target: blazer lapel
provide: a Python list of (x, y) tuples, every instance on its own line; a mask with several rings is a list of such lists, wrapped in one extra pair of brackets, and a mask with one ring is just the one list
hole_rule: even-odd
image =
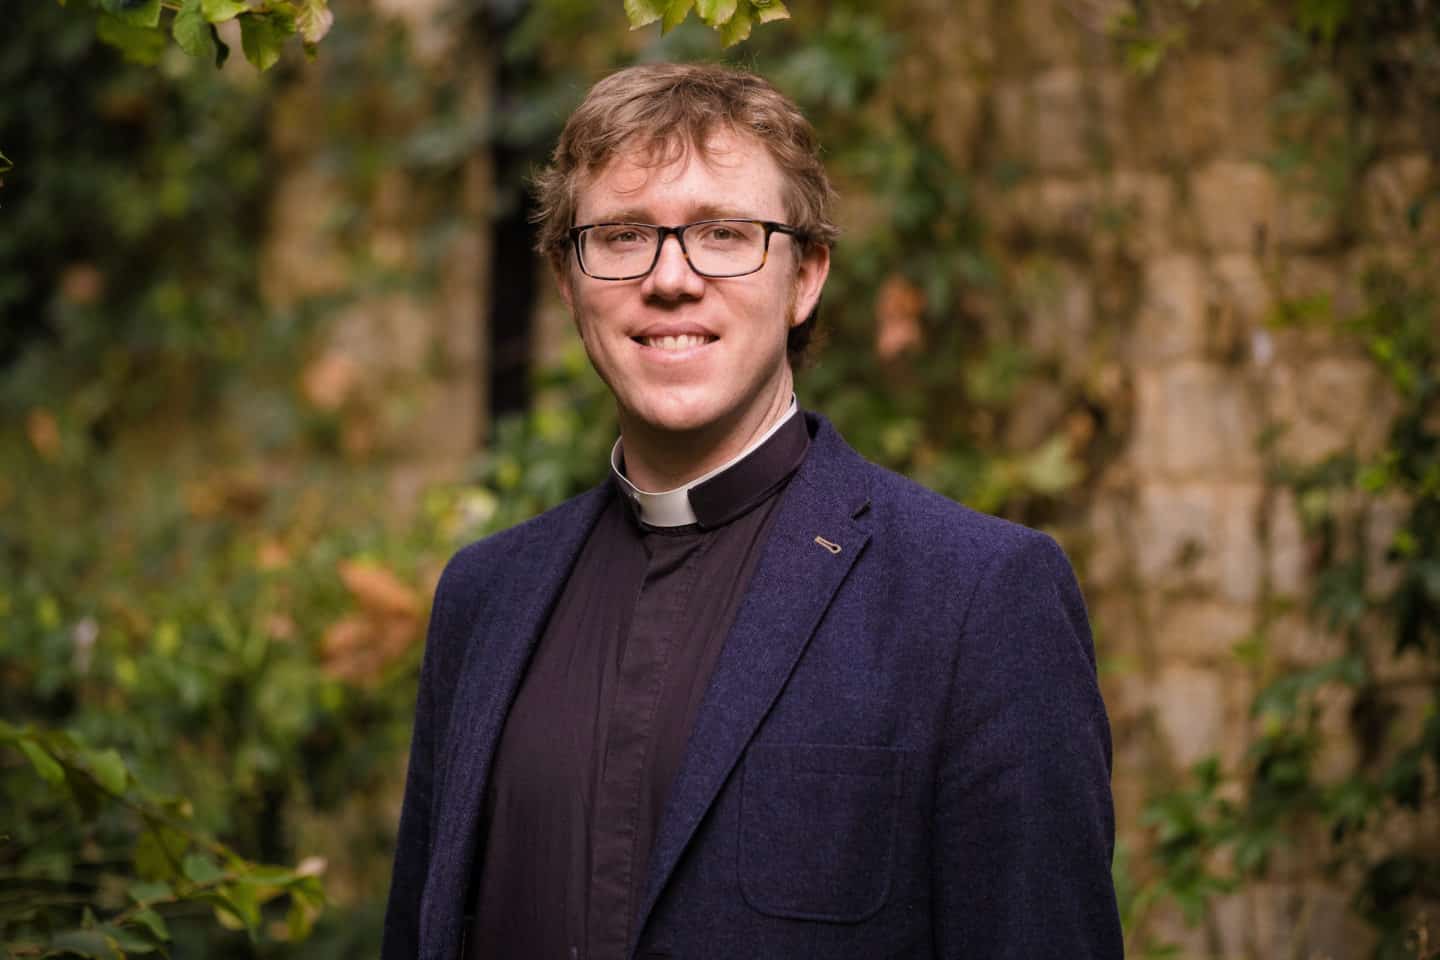
[(831, 600), (868, 541), (869, 534), (854, 522), (867, 503), (859, 458), (822, 418), (809, 455), (784, 493), (763, 554), (710, 681), (661, 820), (649, 862), (647, 892), (631, 934), (631, 954), (659, 896), (696, 829), (793, 670)]
[[(492, 618), (472, 626), (449, 720), (443, 792), (440, 796), (429, 882), (430, 921), (448, 929), (432, 929), (429, 933), (446, 957), (459, 947), (461, 915), (468, 906), (469, 879), (473, 873), (478, 817), (493, 755), (510, 705), (549, 614), (588, 535), (612, 493), (608, 482), (528, 525), (525, 538), (511, 549), (512, 572), (492, 580), (503, 591), (488, 605)], [(441, 906), (460, 903), (465, 907), (441, 919)]]

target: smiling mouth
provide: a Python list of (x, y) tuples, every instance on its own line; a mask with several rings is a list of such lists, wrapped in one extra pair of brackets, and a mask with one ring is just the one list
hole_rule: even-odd
[(651, 336), (643, 336), (631, 337), (634, 341), (644, 346), (670, 351), (680, 351), (703, 346), (716, 341), (718, 337), (696, 334), (685, 334), (681, 335)]

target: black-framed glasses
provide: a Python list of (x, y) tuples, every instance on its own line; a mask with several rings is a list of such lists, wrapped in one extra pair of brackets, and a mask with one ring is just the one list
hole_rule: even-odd
[(786, 224), (766, 220), (728, 218), (705, 220), (674, 226), (627, 222), (606, 222), (572, 227), (568, 230), (581, 270), (589, 277), (604, 280), (633, 280), (647, 275), (655, 266), (667, 235), (674, 235), (688, 264), (697, 274), (709, 278), (733, 278), (757, 272), (765, 266), (771, 236), (777, 232), (803, 239), (801, 232)]

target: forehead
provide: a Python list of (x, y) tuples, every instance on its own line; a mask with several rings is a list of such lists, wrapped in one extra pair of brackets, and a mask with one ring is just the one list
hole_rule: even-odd
[(576, 220), (581, 223), (601, 219), (626, 219), (701, 218), (726, 214), (782, 220), (785, 212), (783, 198), (784, 177), (767, 148), (756, 137), (717, 130), (707, 138), (702, 149), (682, 141), (668, 143), (634, 142), (622, 146), (607, 164), (579, 179), (576, 196)]

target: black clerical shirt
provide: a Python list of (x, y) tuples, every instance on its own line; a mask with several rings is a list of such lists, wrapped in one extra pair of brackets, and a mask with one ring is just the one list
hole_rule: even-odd
[(653, 497), (638, 493), (620, 476), (611, 477), (618, 493), (602, 511), (552, 612), (506, 720), (483, 803), (476, 912), (467, 947), (470, 960), (618, 960), (624, 956), (645, 885), (650, 850), (706, 686), (760, 554), (779, 494), (803, 459), (810, 443), (804, 419), (793, 406), (787, 421), (737, 461), (688, 489), (688, 509), (680, 502), (681, 525), (656, 526), (676, 522), (676, 493)]

